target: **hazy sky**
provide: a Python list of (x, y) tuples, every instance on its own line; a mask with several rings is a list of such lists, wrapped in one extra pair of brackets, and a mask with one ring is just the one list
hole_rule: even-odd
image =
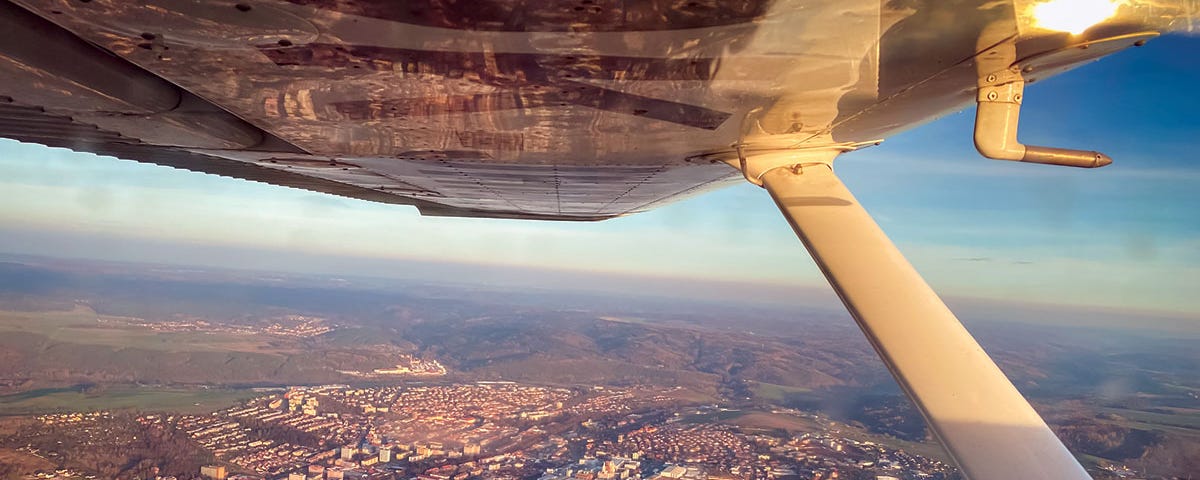
[[(1028, 88), (1022, 119), (1022, 140), (1027, 143), (1101, 150), (1115, 158), (1115, 165), (1095, 171), (991, 161), (981, 158), (971, 146), (972, 109), (887, 140), (882, 146), (843, 156), (836, 165), (841, 176), (934, 287), (944, 294), (1072, 305), (1090, 305), (1200, 313), (1200, 165), (1195, 146), (1200, 142), (1200, 60), (1200, 38), (1162, 38)], [(578, 224), (420, 217), (411, 207), (388, 206), (0, 140), (0, 252), (302, 270), (340, 270), (339, 262), (317, 257), (340, 256), (440, 260), (803, 286), (823, 285), (823, 279), (763, 191), (745, 184), (640, 215), (598, 223)], [(363, 267), (371, 261), (345, 262), (345, 273), (385, 273)], [(272, 256), (227, 253), (256, 249), (281, 252)]]

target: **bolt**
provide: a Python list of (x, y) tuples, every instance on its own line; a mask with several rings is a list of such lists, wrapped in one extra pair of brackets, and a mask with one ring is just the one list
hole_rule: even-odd
[(996, 76), (993, 74), (989, 74), (986, 78), (986, 82), (990, 83), (996, 81)]
[(1014, 94), (1013, 99), (1014, 101), (1019, 103), (1022, 99), (1022, 95), (1018, 93), (1019, 94)]
[(987, 94), (987, 99), (993, 101), (995, 101), (998, 97), (998, 93), (994, 91), (992, 91)]

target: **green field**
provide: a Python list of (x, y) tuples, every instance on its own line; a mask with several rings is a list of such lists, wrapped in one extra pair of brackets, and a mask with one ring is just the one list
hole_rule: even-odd
[(848, 438), (860, 441), (869, 441), (928, 457), (948, 461), (945, 451), (933, 441), (921, 442), (904, 440), (884, 435), (870, 433), (858, 427), (829, 421), (824, 419), (820, 420), (783, 413), (775, 413), (753, 410), (744, 410), (735, 412), (717, 412), (721, 414), (727, 414), (727, 418), (717, 420), (740, 427), (746, 432), (767, 431), (780, 429), (785, 430), (794, 435), (804, 432), (817, 432), (831, 429)]
[(1092, 455), (1076, 453), (1075, 456), (1085, 468), (1093, 468), (1114, 463), (1112, 460)]
[(817, 420), (784, 413), (774, 413), (763, 411), (753, 411), (726, 422), (740, 427), (745, 431), (769, 431), (782, 429), (794, 434), (820, 431), (822, 427)]
[(263, 353), (280, 350), (277, 346), (267, 344), (261, 336), (218, 332), (163, 332), (125, 324), (132, 319), (98, 314), (85, 306), (79, 306), (75, 310), (39, 312), (0, 311), (0, 334), (7, 332), (22, 332), (44, 336), (53, 341), (76, 344), (97, 345), (121, 348), (139, 348), (163, 351), (234, 351)]
[(124, 386), (115, 386), (94, 392), (84, 392), (77, 388), (42, 389), (0, 396), (0, 416), (31, 415), (65, 412), (82, 412), (102, 410), (135, 409), (147, 411), (168, 411), (184, 413), (205, 413), (221, 409), (261, 394), (248, 389), (181, 388)]
[(702, 413), (694, 413), (683, 416), (683, 421), (691, 423), (706, 423), (733, 420), (745, 415), (750, 412), (743, 410), (717, 410), (712, 412)]
[(1135, 422), (1149, 424), (1167, 426), (1171, 426), (1198, 430), (1196, 434), (1200, 434), (1200, 412), (1196, 411), (1187, 411), (1181, 410), (1176, 414), (1168, 414), (1126, 409), (1112, 408), (1104, 408), (1100, 410), (1105, 413), (1115, 414)]
[(759, 382), (755, 382), (752, 391), (756, 398), (777, 404), (781, 404), (796, 394), (810, 393), (813, 390), (807, 388), (795, 387)]
[(1101, 412), (1121, 416), (1119, 420), (1106, 419), (1101, 421), (1126, 427), (1175, 434), (1200, 439), (1200, 413), (1194, 410), (1179, 409), (1179, 414), (1166, 414), (1127, 409), (1113, 408), (1101, 408)]
[(622, 323), (644, 325), (649, 325), (653, 323), (644, 318), (627, 316), (620, 317), (614, 316), (599, 316), (598, 319), (600, 320), (617, 323)]

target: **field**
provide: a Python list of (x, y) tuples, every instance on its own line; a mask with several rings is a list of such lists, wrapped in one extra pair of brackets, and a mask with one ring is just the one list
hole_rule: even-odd
[(835, 430), (845, 437), (861, 441), (870, 441), (948, 462), (948, 457), (939, 445), (931, 441), (919, 442), (905, 440), (883, 435), (869, 433), (860, 428), (826, 420), (780, 412), (755, 411), (720, 412), (726, 418), (708, 418), (740, 427), (744, 431), (786, 430), (793, 435), (809, 432), (819, 432), (829, 430)]
[(1158, 432), (1171, 435), (1189, 437), (1200, 441), (1200, 411), (1193, 409), (1172, 409), (1177, 413), (1173, 414), (1159, 413), (1128, 409), (1112, 408), (1099, 408), (1101, 412), (1109, 416), (1099, 421), (1128, 428)]
[(37, 471), (51, 471), (55, 469), (56, 465), (42, 458), (11, 449), (4, 448), (0, 450), (0, 477), (5, 478), (25, 478), (25, 476), (30, 475)]
[(749, 413), (747, 410), (730, 410), (722, 409), (704, 413), (694, 413), (682, 416), (682, 420), (689, 423), (727, 422), (743, 416)]
[(755, 411), (731, 420), (730, 423), (749, 430), (786, 430), (793, 435), (803, 433), (821, 431), (822, 428), (817, 421), (812, 419), (788, 414)]
[(757, 398), (778, 404), (784, 403), (788, 400), (795, 394), (809, 393), (813, 390), (806, 388), (787, 386), (761, 382), (754, 382), (752, 389), (753, 393)]
[(1169, 410), (1175, 414), (1158, 413), (1127, 409), (1109, 408), (1101, 408), (1101, 412), (1120, 416), (1143, 425), (1177, 427), (1196, 430), (1196, 434), (1200, 435), (1200, 410), (1178, 408)]
[(147, 411), (167, 411), (185, 413), (205, 413), (221, 409), (260, 394), (248, 389), (182, 388), (124, 386), (114, 386), (95, 392), (85, 392), (78, 388), (43, 389), (0, 396), (0, 416), (33, 415), (60, 412), (81, 412), (132, 408)]
[(86, 345), (95, 345), (122, 348), (138, 348), (162, 351), (213, 351), (266, 352), (279, 349), (264, 342), (260, 336), (242, 335), (217, 332), (161, 332), (139, 327), (123, 325), (131, 318), (100, 315), (83, 305), (69, 311), (30, 312), (0, 311), (0, 334), (21, 332), (42, 336), (52, 341)]

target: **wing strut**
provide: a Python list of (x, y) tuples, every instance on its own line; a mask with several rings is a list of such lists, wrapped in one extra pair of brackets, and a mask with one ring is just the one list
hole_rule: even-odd
[(1047, 480), (1090, 479), (1087, 473), (985, 352), (893, 244), (832, 171), (832, 159), (845, 149), (778, 151), (749, 156), (733, 162), (751, 182), (764, 186), (892, 374), (925, 418), (932, 431), (968, 480)]

